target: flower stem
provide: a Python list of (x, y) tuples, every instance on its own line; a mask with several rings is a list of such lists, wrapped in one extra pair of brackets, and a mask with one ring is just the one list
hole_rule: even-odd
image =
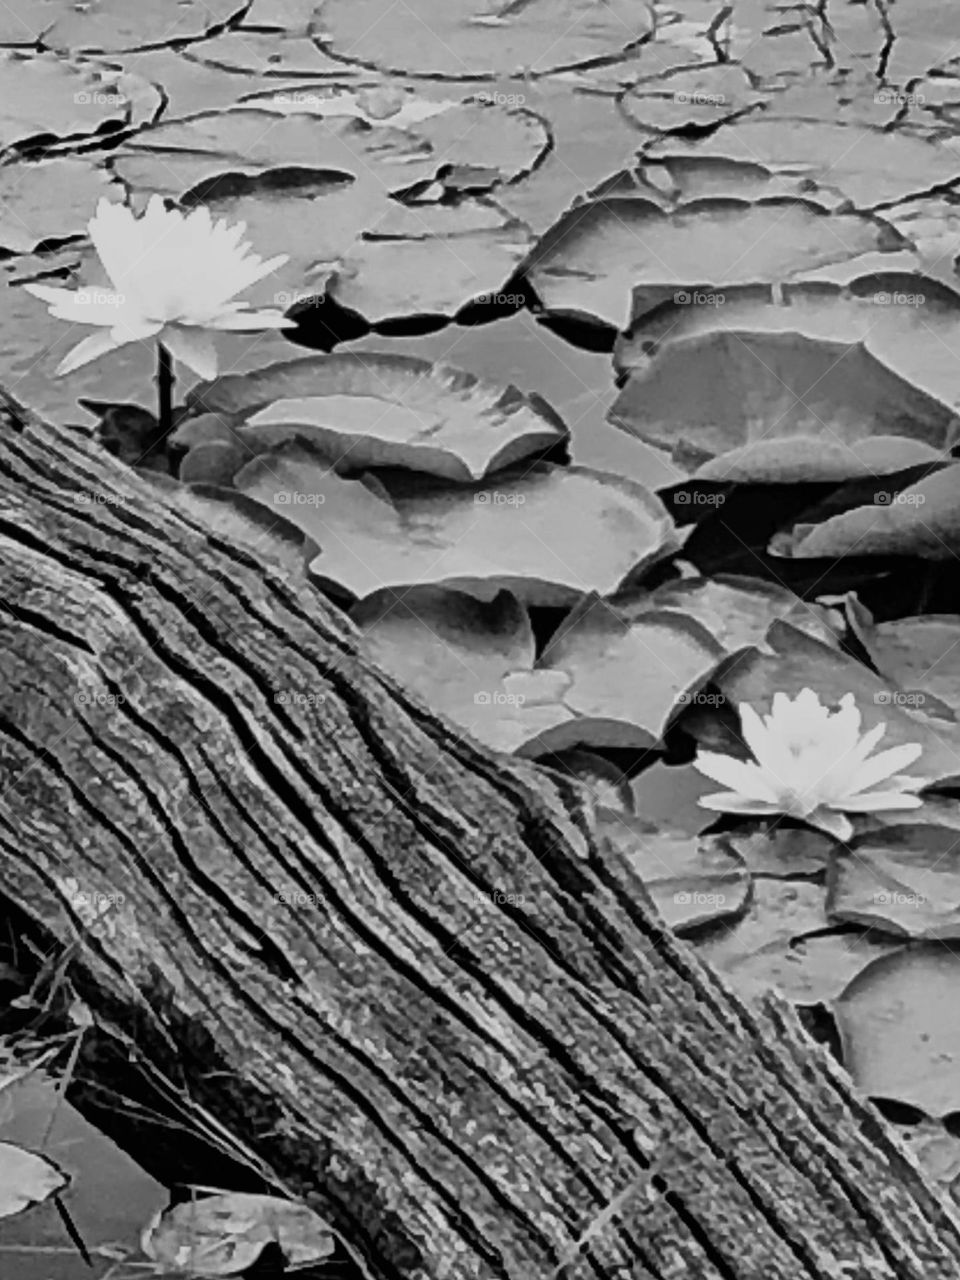
[(172, 429), (173, 421), (172, 415), (174, 378), (170, 351), (161, 343), (157, 343), (158, 361), (156, 379), (158, 394), (158, 417), (161, 438), (166, 438)]

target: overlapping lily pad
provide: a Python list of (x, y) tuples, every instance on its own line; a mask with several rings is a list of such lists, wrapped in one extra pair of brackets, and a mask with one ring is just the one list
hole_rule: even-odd
[(704, 199), (666, 211), (658, 203), (638, 198), (612, 197), (579, 204), (563, 215), (533, 249), (524, 270), (541, 306), (550, 313), (622, 329), (630, 316), (630, 289), (642, 290), (648, 307), (684, 296), (714, 298), (731, 286), (785, 281), (811, 269), (874, 252), (901, 248), (904, 241), (890, 226), (854, 213), (831, 213), (814, 203), (777, 197), (755, 201)]
[(870, 505), (858, 506), (812, 527), (797, 526), (792, 538), (777, 550), (797, 558), (810, 558), (852, 556), (912, 556), (935, 561), (950, 561), (960, 555), (960, 503), (957, 498), (960, 481), (960, 466), (953, 464), (897, 492), (885, 488), (878, 481), (877, 496)]
[(642, 79), (630, 88), (621, 99), (622, 108), (629, 119), (642, 128), (658, 132), (688, 131), (713, 125), (756, 108), (766, 100), (765, 95), (757, 92), (742, 69), (732, 64), (717, 63), (692, 69), (683, 68), (656, 79)]
[(849, 614), (851, 626), (876, 669), (890, 680), (892, 685), (905, 695), (904, 699), (929, 710), (927, 702), (939, 706), (940, 712), (960, 713), (960, 615), (927, 615), (874, 624), (864, 610), (850, 609)]
[(11, 149), (32, 150), (113, 135), (152, 120), (159, 110), (161, 101), (159, 93), (138, 76), (101, 69), (89, 64), (75, 64), (50, 52), (30, 54), (4, 50), (0, 57), (0, 151)]
[[(310, 569), (321, 579), (361, 600), (380, 588), (443, 584), (487, 601), (506, 589), (528, 604), (569, 607), (591, 591), (606, 596), (640, 578), (651, 565), (678, 549), (679, 541), (662, 503), (640, 485), (584, 468), (526, 464), (474, 486), (426, 485), (422, 475), (392, 476), (390, 492), (370, 477), (361, 482), (341, 479), (317, 455), (290, 443), (248, 465), (236, 478), (236, 487), (296, 522), (321, 549)], [(571, 522), (570, 510), (578, 510), (582, 519)]]
[(851, 843), (849, 854), (835, 861), (830, 888), (830, 917), (877, 930), (895, 937), (922, 940), (960, 941), (960, 833), (955, 828), (907, 824), (860, 836)]
[(101, 197), (122, 202), (124, 192), (120, 185), (112, 181), (107, 171), (85, 159), (57, 158), (48, 160), (22, 161), (0, 167), (0, 248), (10, 253), (21, 254), (31, 253), (41, 247), (52, 248), (71, 240), (86, 236), (88, 223)]
[(828, 610), (818, 605), (806, 603), (786, 588), (759, 579), (732, 575), (717, 575), (711, 578), (696, 578), (668, 582), (652, 591), (620, 604), (621, 613), (630, 618), (641, 618), (646, 611), (661, 610), (679, 611), (695, 619), (730, 653), (751, 644), (767, 652), (766, 635), (771, 624), (778, 620), (786, 621), (832, 647), (838, 647), (838, 638)]
[[(849, 655), (829, 647), (784, 622), (777, 621), (767, 631), (767, 642), (773, 651), (772, 655), (755, 651), (733, 655), (713, 679), (732, 708), (746, 701), (760, 714), (769, 713), (774, 693), (781, 691), (793, 699), (805, 686), (813, 689), (824, 703), (836, 706), (845, 694), (852, 692), (862, 715), (863, 733), (882, 721), (887, 726), (882, 741), (883, 749), (907, 743), (920, 743), (924, 750), (919, 758), (902, 772), (931, 782), (952, 783), (960, 779), (960, 730), (892, 700), (889, 683)], [(739, 738), (718, 716), (712, 723), (713, 735), (702, 745), (744, 757), (747, 753)]]
[(526, 395), (511, 385), (503, 389), (458, 369), (408, 356), (369, 353), (303, 357), (239, 376), (228, 375), (192, 390), (188, 402), (209, 414), (229, 416), (237, 438), (253, 447), (301, 436), (341, 471), (360, 471), (375, 467), (404, 467), (457, 481), (470, 482), (562, 443), (568, 434), (556, 412), (538, 395)]
[(668, 156), (707, 157), (761, 165), (771, 173), (805, 177), (811, 184), (838, 190), (858, 208), (866, 209), (902, 200), (960, 179), (960, 153), (953, 146), (930, 141), (902, 132), (888, 132), (854, 123), (849, 126), (820, 121), (786, 120), (751, 116), (720, 127), (709, 136), (693, 139), (665, 139), (652, 142), (643, 152), (648, 157), (661, 160)]
[(376, 69), (452, 79), (473, 79), (530, 72), (538, 75), (610, 59), (647, 39), (653, 30), (653, 8), (643, 0), (611, 0), (599, 7), (591, 0), (536, 0), (520, 5), (502, 2), (492, 7), (473, 0), (412, 0), (401, 6), (383, 6), (379, 0), (327, 0), (321, 16), (323, 44), (339, 59)]
[(95, 6), (76, 5), (69, 0), (7, 0), (0, 17), (0, 44), (42, 44), (57, 50), (86, 51), (124, 51), (196, 39), (223, 27), (229, 19), (239, 17), (246, 7), (244, 0), (191, 0), (186, 4), (178, 0), (153, 0), (148, 4), (131, 4), (124, 0), (99, 0)]

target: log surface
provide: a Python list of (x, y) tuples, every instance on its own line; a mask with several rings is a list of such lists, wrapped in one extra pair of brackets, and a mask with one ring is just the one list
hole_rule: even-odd
[[(373, 1280), (955, 1280), (960, 1274), (960, 1224), (875, 1112), (778, 999), (749, 1010), (661, 921), (617, 852), (597, 845), (581, 791), (531, 763), (493, 756), (438, 718), (365, 659), (356, 630), (297, 576), (298, 543), (264, 511), (195, 495), (127, 469), (77, 432), (38, 422), (5, 396), (0, 404), (0, 887), (46, 956), (49, 990), (66, 980), (92, 1011), (96, 1025), (84, 1039), (74, 1096), (148, 1168), (168, 1171), (179, 1150), (188, 1171), (197, 1134), (268, 1184), (302, 1196), (358, 1249)], [(131, 1079), (151, 1104), (131, 1116)]]

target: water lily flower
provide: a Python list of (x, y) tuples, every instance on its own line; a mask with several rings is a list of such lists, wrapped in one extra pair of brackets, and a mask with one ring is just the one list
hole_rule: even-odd
[(101, 199), (87, 229), (113, 290), (90, 288), (72, 290), (31, 283), (22, 287), (49, 305), (52, 316), (75, 323), (97, 326), (98, 331), (82, 340), (59, 365), (56, 374), (66, 374), (128, 343), (153, 340), (207, 381), (218, 371), (211, 330), (255, 331), (294, 325), (279, 310), (249, 311), (247, 303), (234, 301), (235, 295), (287, 262), (288, 254), (265, 260), (249, 252), (249, 243), (240, 243), (247, 224), (213, 223), (208, 209), (201, 206), (188, 213), (167, 209), (162, 198), (154, 194), (141, 217), (126, 206)]
[(912, 792), (927, 784), (925, 779), (899, 775), (897, 771), (913, 763), (923, 751), (920, 743), (907, 743), (870, 756), (887, 729), (883, 722), (861, 735), (861, 713), (851, 692), (842, 697), (837, 711), (831, 712), (812, 689), (805, 687), (793, 701), (780, 691), (773, 698), (771, 713), (761, 718), (747, 702), (739, 705), (742, 734), (755, 759), (747, 762), (720, 753), (700, 752), (693, 764), (703, 775), (732, 789), (699, 798), (699, 803), (707, 808), (734, 813), (762, 815), (784, 814), (801, 819), (845, 842), (854, 830), (844, 813), (918, 808), (923, 801)]

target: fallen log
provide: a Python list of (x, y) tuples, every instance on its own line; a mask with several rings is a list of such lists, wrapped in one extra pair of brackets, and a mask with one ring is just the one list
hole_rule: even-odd
[(750, 1010), (662, 924), (628, 866), (594, 837), (589, 806), (575, 784), (518, 759), (495, 757), (442, 721), (367, 661), (354, 628), (298, 577), (299, 542), (254, 504), (189, 494), (123, 466), (77, 431), (40, 423), (6, 396), (0, 404), (0, 886), (27, 950), (41, 966), (29, 1009), (75, 993), (91, 1010), (70, 1097), (153, 1173), (301, 1195), (350, 1243), (373, 1280), (947, 1280), (960, 1276), (960, 1224), (879, 1115), (777, 998)]

